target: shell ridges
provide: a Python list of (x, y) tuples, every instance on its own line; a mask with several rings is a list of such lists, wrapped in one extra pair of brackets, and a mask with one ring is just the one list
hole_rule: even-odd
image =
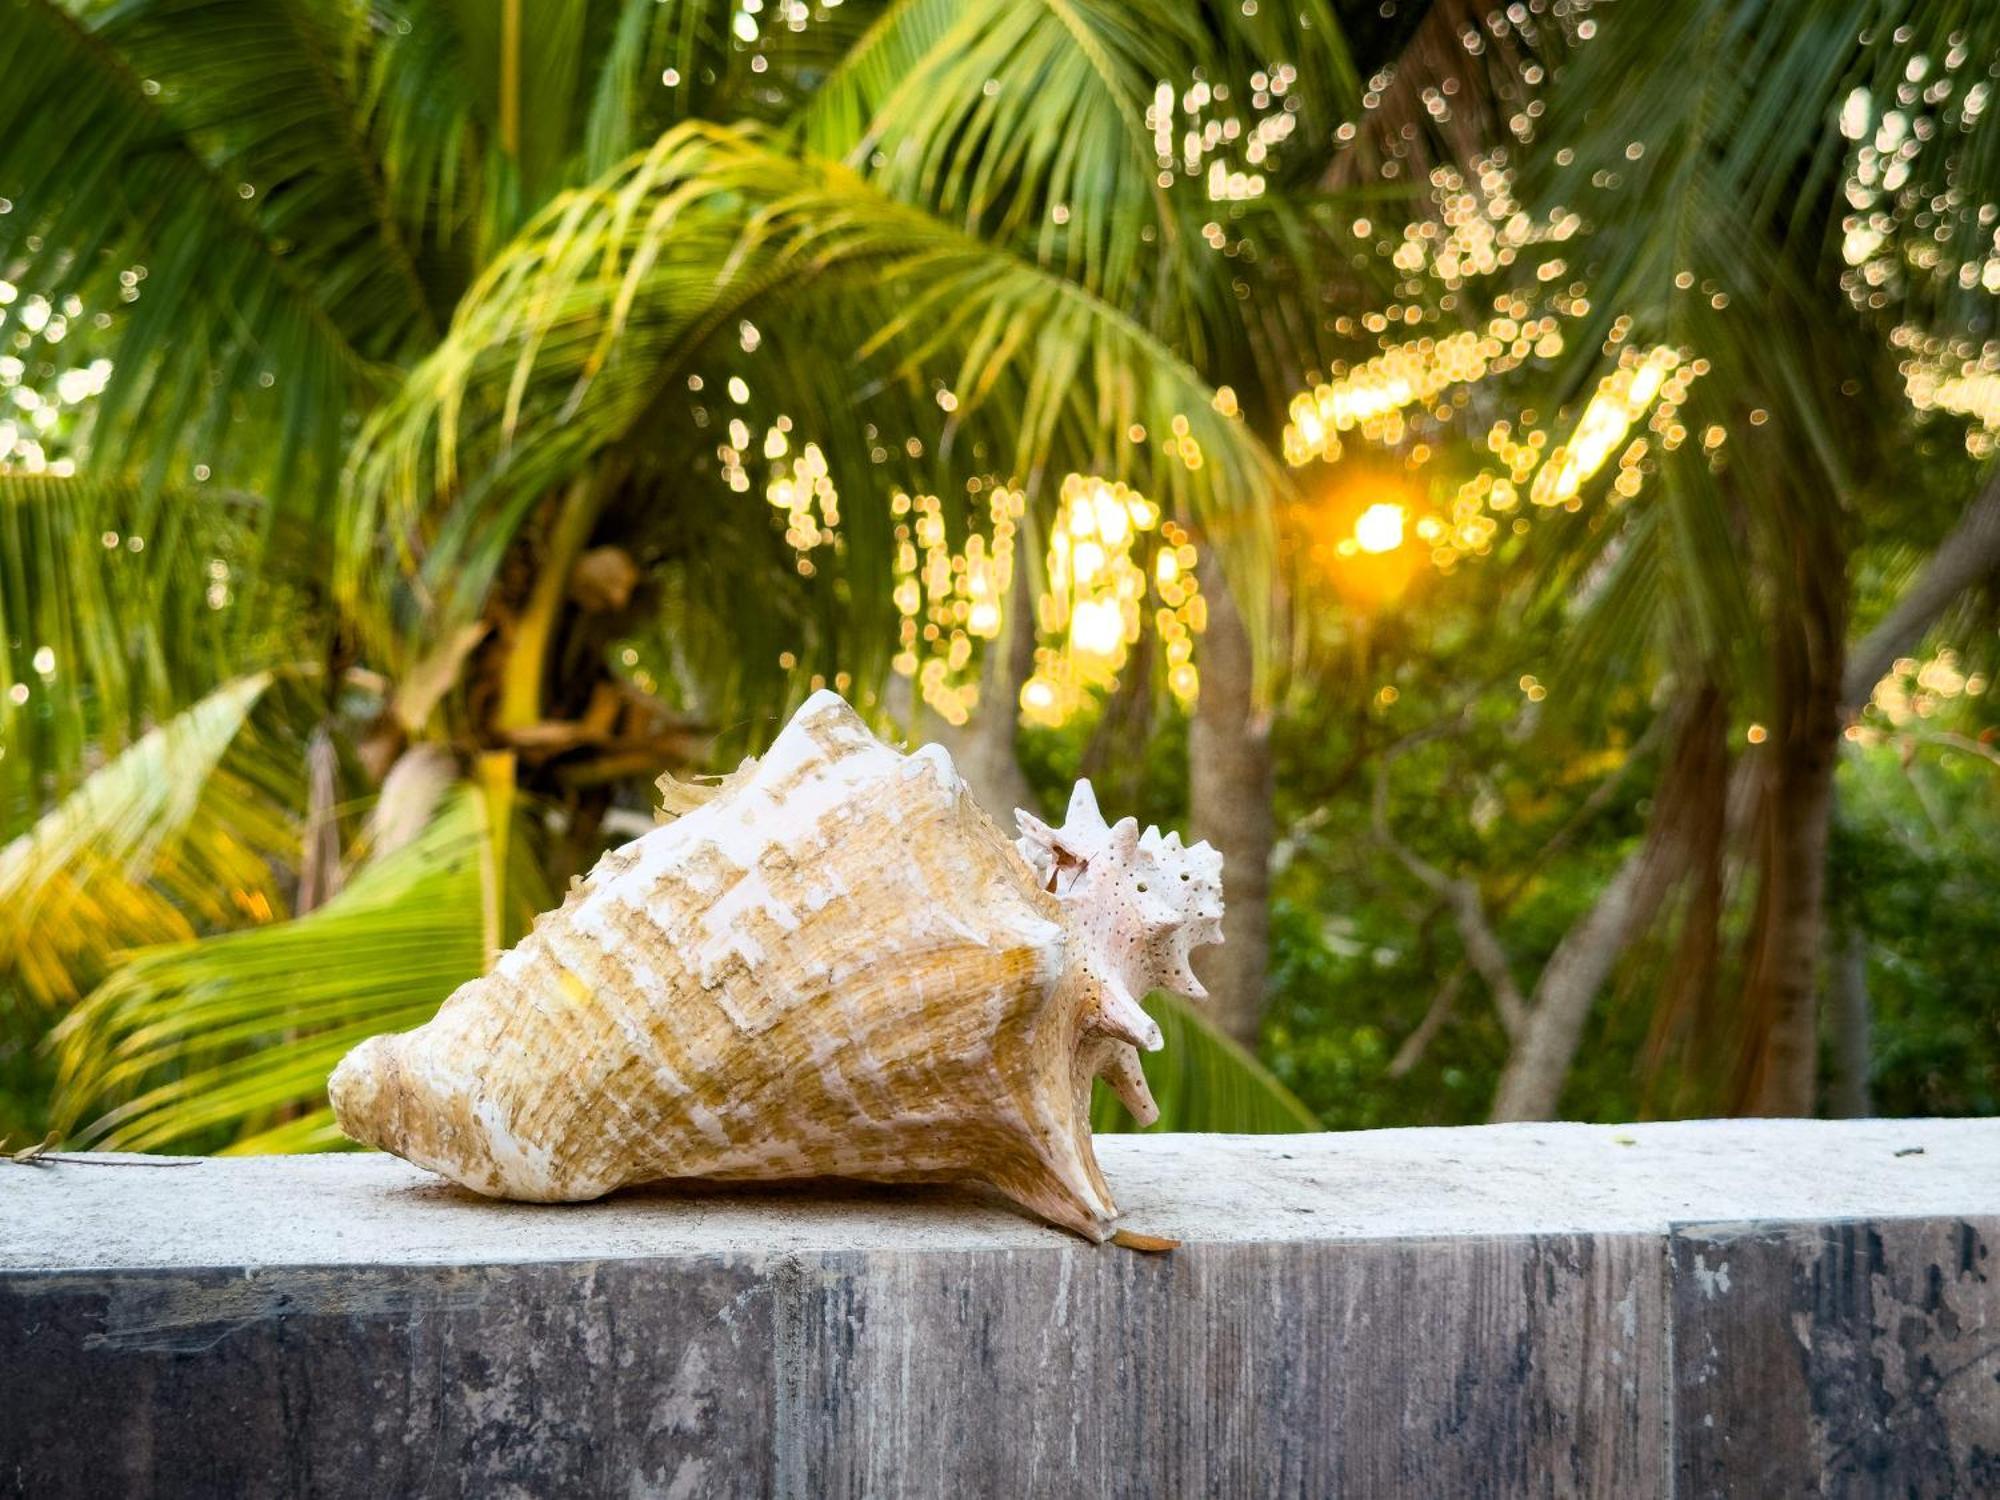
[(1101, 1074), (1144, 1122), (1154, 1113), (1135, 1048), (1160, 1042), (1138, 999), (1161, 984), (1191, 988), (1187, 950), (1220, 934), (1220, 860), (1210, 849), (1103, 820), (1087, 782), (1079, 784), (1060, 830), (1022, 813), (1018, 850), (977, 806), (941, 746), (904, 754), (881, 742), (835, 693), (809, 697), (763, 756), (724, 780), (709, 799), (610, 853), (488, 973), (459, 988), (424, 1028), (363, 1042), (336, 1069), (329, 1088), (343, 1130), (491, 1196), (566, 1202), (665, 1177), (741, 1180), (839, 1176), (888, 1181), (982, 1180), (1053, 1222), (1100, 1240), (1117, 1213), (1089, 1145), (1091, 1081)]

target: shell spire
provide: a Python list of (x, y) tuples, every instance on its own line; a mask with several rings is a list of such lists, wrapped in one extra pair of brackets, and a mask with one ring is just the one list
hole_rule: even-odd
[(1158, 1050), (1163, 1043), (1159, 1028), (1139, 1004), (1153, 989), (1170, 989), (1200, 999), (1206, 992), (1192, 972), (1190, 956), (1194, 947), (1221, 941), (1221, 855), (1205, 842), (1183, 847), (1179, 835), (1149, 826), (1141, 833), (1135, 818), (1107, 824), (1088, 779), (1076, 783), (1062, 827), (1055, 828), (1022, 809), (1015, 812), (1021, 835), (1016, 844), (1044, 889), (1064, 905), (1074, 936), (1074, 962), (1087, 976), (1093, 998), (1084, 1025), (1115, 1045), (1101, 1055), (1101, 1074), (1144, 1125), (1158, 1118), (1134, 1049)]
[(946, 752), (935, 744), (906, 755), (881, 742), (836, 694), (810, 697), (763, 755), (710, 789), (675, 788), (673, 818), (612, 852), (485, 975), (460, 987), (426, 1027), (361, 1043), (336, 1069), (328, 1089), (342, 1130), (494, 1197), (573, 1202), (658, 1179), (778, 1180), (832, 1176), (884, 1181), (980, 1180), (1054, 1223), (1101, 1241), (1117, 1211), (1091, 1150), (1091, 1081), (1101, 1075), (1143, 1122), (1156, 1117), (1136, 1051), (1162, 1040), (1138, 1000), (1161, 985), (1199, 993), (1185, 963), (1190, 949), (1219, 935), (1220, 858), (1210, 849), (1103, 819), (1087, 781), (1079, 784), (1061, 830), (1024, 815), (1018, 849), (977, 806)]

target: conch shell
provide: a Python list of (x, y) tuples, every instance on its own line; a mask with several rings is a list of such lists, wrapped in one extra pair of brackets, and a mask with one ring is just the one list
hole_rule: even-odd
[(678, 1178), (775, 1180), (832, 1176), (883, 1181), (981, 1180), (1053, 1223), (1101, 1241), (1117, 1212), (1093, 1154), (1088, 1120), (1092, 1079), (1103, 1075), (1144, 1124), (1157, 1117), (1137, 1056), (1162, 1040), (1138, 1000), (1157, 986), (1201, 994), (1187, 963), (1193, 946), (1220, 940), (1220, 855), (1126, 820), (1107, 827), (1087, 781), (1078, 783), (1061, 829), (1021, 812), (1018, 849), (979, 808), (941, 746), (903, 754), (876, 739), (844, 700), (822, 691), (805, 703), (762, 759), (746, 763), (704, 804), (611, 853), (488, 974), (459, 988), (427, 1026), (362, 1042), (334, 1071), (329, 1092), (342, 1130), (487, 1195), (537, 1201), (589, 1200), (626, 1185)]

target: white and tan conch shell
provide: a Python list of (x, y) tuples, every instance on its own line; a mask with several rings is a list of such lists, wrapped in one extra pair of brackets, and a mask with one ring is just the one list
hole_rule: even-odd
[(1022, 813), (1018, 850), (976, 805), (943, 748), (931, 745), (906, 756), (876, 739), (845, 701), (825, 691), (807, 701), (764, 756), (733, 775), (710, 801), (613, 852), (485, 976), (463, 985), (424, 1028), (364, 1041), (334, 1071), (329, 1091), (342, 1130), (485, 1194), (538, 1201), (588, 1200), (627, 1185), (672, 1179), (982, 1180), (1048, 1220), (1100, 1241), (1117, 1213), (1092, 1151), (1088, 1116), (1092, 1078), (1103, 1075), (1144, 1123), (1156, 1117), (1136, 1050), (1158, 1048), (1161, 1034), (1137, 1002), (1158, 986), (1200, 993), (1186, 962), (1191, 947), (1220, 940), (1220, 855), (1125, 821), (1107, 827), (1086, 781), (1078, 784), (1062, 829)]

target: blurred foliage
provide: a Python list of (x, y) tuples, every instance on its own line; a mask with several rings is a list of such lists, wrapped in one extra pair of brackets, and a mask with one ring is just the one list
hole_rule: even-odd
[[(84, 1145), (141, 1150), (167, 1143), (239, 1152), (324, 1148), (342, 1141), (328, 1106), (297, 1110), (351, 1046), (370, 1035), (420, 1025), (435, 1013), (439, 997), (482, 972), (486, 941), (482, 912), (505, 909), (505, 939), (517, 938), (551, 901), (530, 841), (516, 837), (509, 870), (497, 874), (488, 858), (490, 808), (478, 792), (455, 794), (417, 838), (364, 862), (346, 888), (298, 921), (256, 927), (217, 938), (138, 951), (52, 1034), (69, 1111), (56, 1125)], [(303, 1032), (311, 1039), (275, 1055), (243, 1044), (281, 1030)], [(244, 1120), (264, 1122), (251, 1134), (239, 1128)], [(245, 987), (262, 1002), (245, 1004)]]
[[(1140, 118), (1160, 79), (1286, 74), (1263, 113), (1301, 148), (1259, 162), (1269, 222), (1299, 250), (1321, 156), (1359, 89), (1342, 26), (1323, 0), (1267, 10), (1205, 0), (1150, 5), (627, 0), (465, 6), (443, 0), (18, 0), (0, 28), (0, 818), (0, 1044), (9, 1132), (123, 1145), (290, 1149), (331, 1144), (322, 1080), (355, 1036), (418, 1022), (536, 906), (646, 821), (661, 767), (728, 766), (822, 682), (838, 686), (887, 730), (884, 682), (899, 620), (893, 491), (932, 495), (957, 546), (984, 490), (1019, 485), (1029, 526), (1047, 525), (1063, 475), (1086, 472), (1144, 487), (1161, 513), (1229, 535), (1230, 567), (1267, 566), (1271, 502), (1290, 482), (1272, 447), (1210, 371), (1230, 369), (1266, 419), (1316, 354), (1311, 279), (1194, 250), (1211, 201), (1197, 181), (1170, 193)], [(1193, 1063), (1164, 1091), (1181, 1119), (1303, 1119), (1258, 1067), (1189, 1014), (1166, 1012)], [(827, 482), (787, 517), (770, 499), (808, 461)]]
[(1876, 1021), (1873, 1085), (1876, 1108), (1887, 1115), (1989, 1115), (2000, 1113), (2000, 964), (1994, 963), (1994, 938), (2000, 931), (2000, 846), (1993, 837), (2000, 715), (1989, 711), (1951, 716), (1957, 726), (1943, 731), (1980, 749), (1938, 744), (1921, 733), (1848, 757), (1843, 765), (1832, 862), (1832, 901), (1837, 927), (1858, 926), (1866, 940), (1868, 984)]
[[(1198, 534), (1244, 606), (1272, 695), (1276, 819), (1268, 1011), (1258, 1060), (1178, 1001), (1152, 997), (1169, 1049), (1147, 1066), (1168, 1127), (1256, 1130), (1482, 1120), (1511, 1047), (1501, 1005), (1430, 870), (1471, 887), (1523, 993), (1633, 855), (1727, 793), (1676, 779), (1675, 712), (1711, 693), (1722, 778), (1826, 695), (1833, 649), (1886, 619), (1988, 478), (2000, 420), (1993, 239), (2000, 138), (1987, 103), (2000, 11), (1950, 0), (1698, 0), (1647, 6), (955, 0), (559, 0), (501, 7), (428, 0), (15, 0), (0, 31), (0, 972), (0, 1135), (155, 1148), (302, 1149), (334, 1144), (320, 1082), (354, 1037), (416, 1022), (602, 849), (646, 826), (661, 766), (728, 768), (822, 681), (896, 726), (893, 491), (935, 495), (955, 547), (995, 483), (1029, 492), (1023, 537), (1045, 539), (1063, 473), (1125, 477)], [(1858, 942), (1871, 1005), (1874, 1106), (1890, 1113), (2000, 1111), (2000, 739), (1992, 588), (1962, 589), (1839, 742), (1826, 931)], [(1739, 1108), (1762, 892), (1790, 846), (1718, 839), (1716, 907), (1699, 921), (1685, 882), (1619, 951), (1562, 1088), (1562, 1114), (1601, 1120)], [(1062, 728), (1019, 731), (1020, 768), (1046, 814), (1086, 775), (1109, 809), (1187, 827), (1189, 723), (1144, 632), (1117, 687)], [(809, 443), (842, 489), (798, 526), (775, 486)], [(1597, 404), (1647, 349), (1674, 355), (1667, 396)], [(1595, 461), (1533, 495), (1592, 413), (1619, 417)], [(570, 588), (586, 548), (630, 577), (599, 600)], [(1421, 399), (1379, 360), (1434, 373), (1458, 360)], [(1527, 501), (1490, 486), (1511, 446)]]

